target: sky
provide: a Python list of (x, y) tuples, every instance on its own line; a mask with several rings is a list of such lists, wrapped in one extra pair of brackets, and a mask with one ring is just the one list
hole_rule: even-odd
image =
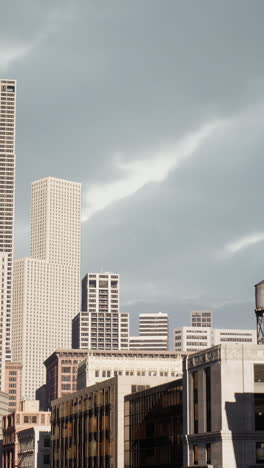
[(10, 0), (1, 6), (0, 27), (0, 77), (17, 79), (17, 159), (15, 257), (29, 256), (29, 235), (31, 182), (46, 175), (82, 182), (82, 275), (89, 271), (113, 271), (121, 274), (121, 311), (132, 313), (131, 332), (136, 333), (138, 312), (169, 312), (171, 328), (189, 324), (191, 309), (210, 309), (214, 311), (214, 324), (218, 327), (255, 328), (254, 307), (254, 285), (264, 278), (263, 158), (264, 136), (264, 91), (263, 30), (264, 0), (205, 0), (201, 2), (173, 0), (75, 0)]

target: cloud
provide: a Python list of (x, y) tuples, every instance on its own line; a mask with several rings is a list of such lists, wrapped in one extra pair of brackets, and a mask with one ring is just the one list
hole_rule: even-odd
[(264, 232), (260, 232), (258, 233), (254, 233), (241, 237), (235, 241), (232, 242), (227, 244), (224, 248), (224, 250), (225, 254), (229, 255), (233, 255), (247, 248), (256, 244), (264, 241)]
[(67, 7), (63, 9), (58, 7), (53, 8), (48, 12), (47, 17), (44, 23), (32, 37), (31, 39), (23, 42), (20, 38), (16, 41), (12, 38), (4, 38), (0, 40), (0, 72), (2, 73), (7, 71), (14, 64), (28, 56), (51, 35), (57, 33), (65, 22), (73, 19), (74, 15), (71, 9), (70, 10), (68, 4)]
[(169, 173), (185, 160), (189, 158), (195, 153), (205, 140), (209, 138), (212, 134), (223, 122), (219, 120), (205, 125), (197, 131), (190, 134), (184, 137), (174, 145), (160, 150), (152, 157), (146, 157), (149, 155), (142, 155), (140, 159), (136, 159), (126, 162), (124, 156), (120, 155), (116, 155), (113, 159), (115, 168), (121, 175), (121, 177), (108, 183), (90, 184), (85, 195), (86, 208), (82, 217), (82, 221), (86, 221), (97, 212), (103, 210), (114, 203), (132, 195), (149, 183), (161, 183), (168, 177)]

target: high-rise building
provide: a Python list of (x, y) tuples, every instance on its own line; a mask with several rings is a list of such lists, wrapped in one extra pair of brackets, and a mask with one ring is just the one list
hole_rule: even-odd
[(191, 325), (194, 327), (212, 327), (213, 325), (213, 315), (212, 311), (204, 310), (196, 310), (191, 312)]
[[(12, 279), (13, 257), (14, 231), (15, 180), (16, 158), (16, 147), (15, 143), (16, 131), (16, 81), (0, 79), (0, 184), (1, 188), (0, 193), (0, 260), (2, 275), (2, 280), (0, 284), (1, 310), (0, 333), (0, 339), (1, 343), (0, 350), (0, 376), (4, 371), (4, 360), (11, 360), (11, 321), (12, 299)], [(4, 381), (4, 376), (1, 377), (0, 387), (3, 391)]]
[(45, 372), (44, 361), (56, 348), (71, 348), (71, 321), (80, 309), (80, 206), (81, 184), (59, 179), (48, 177), (33, 183), (32, 188), (31, 252), (32, 257), (14, 261), (14, 274), (13, 315), (14, 319), (13, 334), (13, 347), (14, 359), (23, 363), (22, 374), (22, 398), (34, 399), (36, 390), (45, 383)]
[(120, 279), (118, 274), (105, 272), (103, 273), (89, 273), (82, 279), (82, 309), (73, 320), (72, 325), (72, 347), (75, 349), (128, 349), (129, 341), (129, 315), (126, 313), (120, 313), (119, 298), (120, 288), (119, 290)]
[(168, 317), (167, 313), (158, 312), (160, 313), (146, 314), (139, 314), (139, 336), (134, 336), (130, 337), (129, 344), (130, 349), (155, 350), (159, 350), (166, 351), (168, 348), (169, 334)]

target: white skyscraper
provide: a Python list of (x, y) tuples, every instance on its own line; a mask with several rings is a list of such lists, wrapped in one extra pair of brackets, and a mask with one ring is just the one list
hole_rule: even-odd
[[(13, 257), (14, 223), (15, 183), (16, 153), (15, 139), (16, 133), (16, 80), (0, 80), (0, 260), (2, 271), (2, 278), (0, 283), (1, 305), (0, 338), (0, 351), (1, 371), (4, 372), (4, 368), (3, 364), (5, 359), (11, 360), (11, 321), (12, 299), (12, 279)], [(3, 377), (0, 386), (1, 390), (3, 383)], [(5, 330), (2, 328), (5, 322)], [(4, 346), (5, 348), (5, 357), (4, 354)]]
[(81, 185), (77, 183), (49, 177), (37, 181), (32, 184), (31, 252), (31, 257), (14, 261), (13, 326), (13, 349), (14, 359), (23, 363), (22, 374), (22, 396), (27, 399), (35, 399), (35, 390), (45, 382), (45, 369), (43, 362), (56, 348), (71, 348), (71, 321), (80, 309), (80, 205)]
[(160, 312), (159, 313), (147, 314), (139, 314), (139, 336), (134, 336), (130, 337), (129, 344), (130, 349), (155, 350), (165, 351), (168, 350), (169, 329), (168, 322), (168, 314)]
[(82, 311), (73, 319), (72, 330), (72, 344), (73, 348), (102, 350), (103, 349), (113, 350), (124, 349), (128, 349), (129, 339), (129, 317), (127, 313), (120, 313), (119, 296), (120, 279), (118, 274), (105, 272), (103, 273), (89, 273), (82, 279)]

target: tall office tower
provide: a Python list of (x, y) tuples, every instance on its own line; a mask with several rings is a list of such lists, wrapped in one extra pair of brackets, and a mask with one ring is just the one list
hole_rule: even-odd
[(74, 318), (72, 326), (72, 347), (83, 349), (128, 349), (129, 343), (129, 317), (127, 313), (120, 313), (119, 302), (119, 287), (120, 279), (118, 274), (105, 272), (106, 273), (90, 273), (85, 276), (82, 281), (82, 311)]
[[(5, 324), (6, 330), (3, 332), (3, 321), (1, 318), (0, 331), (2, 337), (2, 341), (0, 361), (3, 365), (3, 349), (5, 339), (5, 346), (6, 360), (11, 360), (11, 321), (12, 299), (12, 281), (13, 259), (14, 227), (15, 182), (16, 154), (15, 136), (16, 136), (16, 80), (0, 80), (0, 184), (1, 188), (0, 193), (0, 254), (7, 254), (7, 268), (5, 274), (5, 284), (4, 286), (5, 292), (0, 295), (5, 296), (4, 303), (2, 296), (1, 313), (5, 314)], [(1, 386), (4, 380), (2, 379)]]
[(164, 351), (168, 350), (169, 331), (168, 320), (168, 314), (160, 312), (159, 313), (149, 314), (139, 314), (139, 336), (130, 337), (129, 344), (130, 349), (155, 350), (160, 350)]
[(44, 361), (57, 348), (71, 348), (71, 321), (80, 309), (80, 205), (81, 185), (77, 183), (49, 177), (37, 181), (32, 184), (31, 257), (14, 261), (14, 272), (13, 315), (14, 319), (13, 334), (13, 347), (14, 359), (23, 363), (22, 374), (22, 398), (29, 399), (35, 399), (35, 390), (45, 383), (45, 372)]
[(200, 310), (196, 311), (192, 311), (191, 314), (191, 326), (196, 327), (212, 327), (213, 325), (213, 315), (212, 311), (204, 310)]

